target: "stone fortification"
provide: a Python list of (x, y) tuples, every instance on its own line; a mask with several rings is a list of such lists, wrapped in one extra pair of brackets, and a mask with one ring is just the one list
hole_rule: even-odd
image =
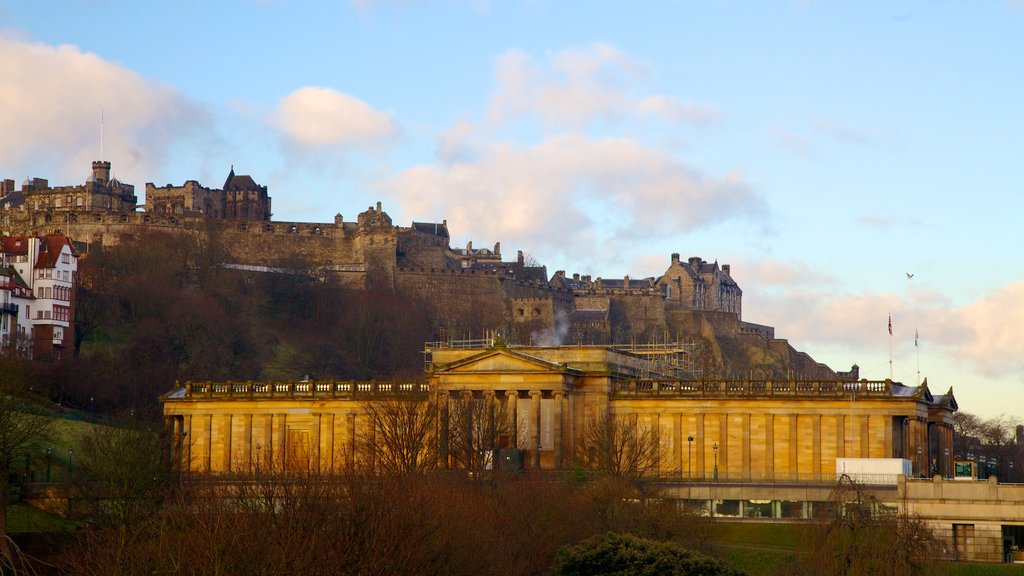
[(378, 201), (349, 222), (339, 213), (332, 222), (314, 223), (271, 221), (268, 188), (231, 170), (222, 189), (207, 188), (190, 179), (181, 186), (146, 184), (146, 212), (137, 211), (132, 187), (109, 179), (110, 163), (98, 162), (85, 186), (51, 188), (46, 180), (36, 179), (18, 191), (6, 180), (0, 200), (0, 235), (45, 234), (59, 229), (73, 238), (82, 252), (137, 241), (154, 233), (192, 236), (198, 241), (219, 243), (225, 266), (250, 273), (308, 272), (345, 287), (387, 289), (420, 302), (437, 322), (438, 338), (464, 338), (496, 331), (519, 343), (540, 342), (547, 344), (633, 344), (645, 342), (687, 342), (701, 353), (689, 361), (702, 375), (833, 378), (838, 374), (775, 337), (773, 328), (742, 321), (742, 290), (732, 277), (730, 266), (673, 253), (664, 273), (657, 277), (612, 279), (557, 271), (549, 277), (546, 268), (527, 262), (521, 252), (506, 262), (499, 246), (452, 248), (447, 222), (413, 222), (408, 226), (396, 226)]

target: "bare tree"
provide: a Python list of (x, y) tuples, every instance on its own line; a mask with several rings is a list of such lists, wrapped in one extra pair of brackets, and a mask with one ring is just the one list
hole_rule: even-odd
[(410, 394), (406, 396), (398, 395), (366, 403), (367, 424), (358, 440), (358, 446), (363, 456), (360, 461), (372, 463), (374, 471), (385, 474), (416, 474), (428, 471), (436, 467), (438, 461), (436, 432), (438, 419), (437, 401), (424, 394)]
[(932, 530), (919, 517), (887, 510), (879, 506), (877, 499), (848, 477), (843, 475), (830, 497), (829, 517), (814, 531), (808, 543), (810, 548), (807, 556), (790, 568), (794, 574), (849, 575), (886, 574), (896, 576), (930, 574), (936, 572), (935, 551), (941, 549), (941, 543)]
[(605, 475), (634, 479), (656, 472), (663, 452), (661, 443), (656, 431), (647, 425), (640, 423), (635, 416), (619, 416), (606, 412), (597, 416), (586, 424), (583, 433), (583, 439), (578, 457), (586, 468)]
[(504, 403), (496, 402), (491, 397), (477, 398), (467, 395), (455, 397), (449, 400), (448, 408), (449, 452), (455, 466), (472, 472), (489, 468), (493, 463), (491, 459), (500, 438), (509, 436), (511, 426)]
[(7, 502), (11, 487), (10, 482), (11, 475), (16, 473), (16, 457), (35, 450), (50, 438), (52, 431), (52, 418), (36, 413), (33, 406), (18, 396), (19, 388), (18, 383), (10, 374), (5, 374), (0, 377), (0, 565), (9, 560), (12, 550), (7, 534)]

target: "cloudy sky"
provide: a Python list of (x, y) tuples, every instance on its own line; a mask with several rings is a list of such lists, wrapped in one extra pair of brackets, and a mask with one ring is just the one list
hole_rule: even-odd
[(447, 219), (455, 245), (500, 243), (508, 256), (521, 249), (555, 270), (609, 277), (661, 275), (674, 252), (729, 264), (744, 293), (744, 320), (776, 326), (776, 335), (838, 370), (858, 364), (865, 378), (890, 376), (908, 384), (926, 376), (934, 393), (953, 387), (962, 409), (987, 416), (1007, 413), (1024, 420), (1024, 260), (1020, 227), (1024, 208), (1024, 4), (1020, 0), (909, 2), (587, 2), (455, 0), (266, 0), (146, 2), (107, 0), (0, 0), (0, 176), (19, 181), (34, 175), (62, 185), (83, 182), (100, 153), (100, 121), (103, 117), (103, 158), (113, 163), (115, 176), (142, 190), (146, 182), (220, 186), (231, 166), (269, 186), (276, 220), (331, 221), (339, 211), (348, 220), (380, 199), (397, 224)]

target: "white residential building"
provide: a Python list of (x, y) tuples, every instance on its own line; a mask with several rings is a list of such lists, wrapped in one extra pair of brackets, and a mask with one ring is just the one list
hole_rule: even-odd
[(62, 356), (74, 343), (75, 288), (77, 281), (77, 255), (69, 238), (61, 234), (51, 234), (41, 237), (8, 237), (2, 239), (3, 252), (8, 263), (27, 286), (28, 298), (20, 297), (27, 302), (18, 305), (19, 326), (25, 326), (26, 330), (20, 334), (31, 337), (33, 356), (41, 358)]

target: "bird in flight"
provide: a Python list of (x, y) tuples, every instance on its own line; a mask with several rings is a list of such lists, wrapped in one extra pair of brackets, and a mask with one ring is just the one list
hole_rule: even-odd
[(906, 275), (908, 280), (913, 278), (915, 274), (907, 272)]

